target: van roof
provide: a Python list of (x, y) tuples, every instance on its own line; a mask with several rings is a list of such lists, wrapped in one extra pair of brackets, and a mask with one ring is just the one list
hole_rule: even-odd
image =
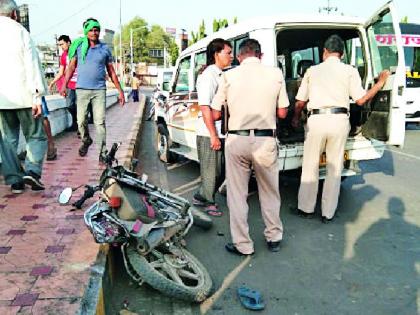
[(218, 37), (227, 39), (259, 29), (270, 29), (276, 27), (276, 25), (286, 23), (319, 23), (350, 24), (359, 25), (364, 23), (364, 20), (356, 17), (343, 16), (339, 15), (324, 15), (320, 14), (314, 15), (297, 15), (290, 14), (286, 15), (258, 17), (242, 21), (220, 30), (207, 36), (196, 43), (190, 46), (181, 53), (180, 57), (188, 54), (194, 51), (206, 47), (211, 40)]

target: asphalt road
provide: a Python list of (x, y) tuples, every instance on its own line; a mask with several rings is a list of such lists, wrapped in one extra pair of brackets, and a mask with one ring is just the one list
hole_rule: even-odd
[[(335, 220), (327, 225), (320, 223), (319, 207), (315, 219), (303, 219), (294, 215), (291, 210), (297, 206), (298, 178), (281, 176), (280, 187), (282, 201), (281, 216), (285, 229), (281, 252), (272, 253), (267, 250), (263, 236), (263, 222), (260, 213), (257, 194), (251, 194), (249, 198), (250, 211), (249, 216), (250, 232), (255, 244), (256, 255), (246, 261), (225, 251), (224, 244), (230, 241), (228, 215), (225, 197), (218, 195), (218, 202), (226, 212), (223, 217), (214, 219), (214, 228), (206, 232), (194, 227), (187, 237), (187, 248), (203, 262), (212, 276), (217, 292), (214, 303), (207, 303), (208, 314), (222, 315), (253, 314), (242, 307), (236, 295), (237, 287), (244, 284), (262, 293), (267, 308), (261, 314), (420, 314), (420, 218), (419, 205), (420, 127), (409, 126), (406, 133), (406, 144), (404, 148), (388, 148), (382, 159), (360, 163), (363, 174), (346, 179), (342, 184), (339, 207)], [(167, 166), (159, 162), (154, 147), (155, 126), (153, 122), (144, 122), (140, 158), (142, 171), (148, 174), (150, 181), (190, 199), (199, 183), (199, 168), (197, 163), (183, 160)], [(138, 288), (128, 279), (121, 264), (112, 297), (113, 311), (115, 315), (128, 301), (129, 309), (140, 314), (200, 314), (200, 307), (183, 303), (163, 296), (146, 285)]]

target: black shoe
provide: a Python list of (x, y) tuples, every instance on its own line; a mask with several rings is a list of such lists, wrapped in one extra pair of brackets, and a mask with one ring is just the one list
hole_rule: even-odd
[(86, 142), (83, 142), (79, 149), (79, 156), (83, 157), (87, 155), (89, 146), (91, 145), (93, 141), (92, 140), (90, 137)]
[(24, 192), (25, 187), (25, 183), (22, 181), (15, 183), (11, 185), (11, 189), (12, 193), (16, 194), (20, 194)]
[(296, 211), (295, 211), (297, 215), (304, 218), (309, 218), (307, 219), (313, 218), (314, 214), (315, 213), (308, 213), (303, 211), (298, 208), (296, 208)]
[(239, 251), (233, 243), (228, 243), (225, 245), (225, 249), (229, 252), (233, 254), (235, 254), (239, 256), (248, 256), (253, 255), (253, 253), (249, 254), (246, 254)]
[(40, 180), (41, 176), (37, 174), (32, 171), (30, 171), (26, 173), (26, 174), (23, 178), (25, 184), (31, 186), (32, 190), (37, 191), (45, 190), (45, 187)]
[(322, 223), (327, 224), (332, 222), (333, 218), (328, 219), (327, 217), (323, 216), (322, 215), (321, 221)]
[(278, 252), (280, 249), (281, 241), (267, 241), (266, 244), (267, 242), (268, 249), (272, 252)]

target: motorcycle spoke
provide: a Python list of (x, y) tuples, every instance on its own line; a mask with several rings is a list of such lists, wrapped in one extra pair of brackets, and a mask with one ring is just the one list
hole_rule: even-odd
[(153, 267), (155, 269), (162, 268), (163, 264), (163, 261), (159, 260), (155, 260), (157, 261), (154, 261), (150, 263), (151, 267)]
[(180, 269), (178, 272), (180, 276), (185, 278), (198, 281), (200, 277), (199, 276), (199, 275), (193, 273), (183, 269)]
[(167, 264), (164, 267), (165, 272), (166, 272), (171, 279), (179, 284), (185, 285), (184, 284), (182, 280), (178, 274), (177, 271), (177, 269)]

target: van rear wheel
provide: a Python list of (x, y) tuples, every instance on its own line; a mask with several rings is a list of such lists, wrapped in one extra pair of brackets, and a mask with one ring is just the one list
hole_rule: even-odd
[(165, 125), (161, 124), (157, 124), (157, 150), (158, 156), (161, 161), (166, 163), (170, 163), (174, 161), (174, 154), (169, 150), (170, 144), (170, 140), (169, 133)]

